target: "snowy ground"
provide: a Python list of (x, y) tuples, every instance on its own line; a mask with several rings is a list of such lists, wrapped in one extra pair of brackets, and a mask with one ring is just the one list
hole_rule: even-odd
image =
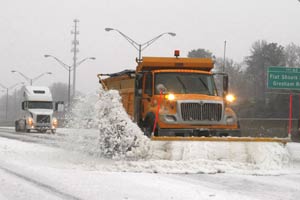
[(124, 110), (120, 101), (120, 97), (116, 91), (101, 92), (79, 99), (68, 119), (69, 123), (65, 129), (59, 129), (55, 135), (32, 133), (15, 133), (12, 127), (8, 128), (0, 128), (0, 200), (4, 199), (89, 199), (151, 200), (156, 199), (169, 200), (198, 199), (262, 199), (300, 199), (300, 143), (289, 143), (285, 146), (277, 143), (201, 142), (154, 142), (145, 137), (136, 124), (132, 122)]
[[(131, 161), (106, 159), (102, 158), (96, 153), (92, 153), (92, 143), (86, 141), (92, 141), (97, 130), (78, 129), (77, 133), (81, 132), (80, 137), (71, 136), (74, 130), (62, 129), (55, 135), (32, 134), (28, 136), (21, 135), (19, 140), (0, 137), (0, 199), (138, 199), (262, 199), (300, 199), (300, 143), (289, 143), (286, 147), (290, 155), (291, 160), (288, 164), (272, 170), (261, 169), (255, 165), (229, 161), (224, 161), (199, 159), (177, 160), (148, 159)], [(19, 139), (19, 135), (2, 130), (0, 135), (15, 135)], [(72, 144), (66, 142), (65, 138), (72, 139)]]

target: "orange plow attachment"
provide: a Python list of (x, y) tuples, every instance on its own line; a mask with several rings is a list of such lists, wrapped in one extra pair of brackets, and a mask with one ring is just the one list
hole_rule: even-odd
[(152, 135), (151, 140), (156, 141), (201, 141), (226, 142), (275, 142), (285, 144), (291, 141), (290, 138), (278, 138), (258, 137), (173, 137), (153, 136)]

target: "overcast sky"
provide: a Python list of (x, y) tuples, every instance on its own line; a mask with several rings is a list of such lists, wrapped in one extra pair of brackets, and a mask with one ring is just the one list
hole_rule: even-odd
[(10, 73), (13, 69), (17, 70), (32, 78), (46, 71), (51, 71), (54, 75), (41, 77), (34, 85), (50, 85), (55, 82), (68, 82), (68, 72), (54, 60), (44, 58), (43, 54), (50, 54), (59, 58), (68, 65), (72, 64), (71, 42), (74, 36), (70, 33), (74, 26), (73, 19), (79, 19), (79, 49), (78, 60), (92, 56), (97, 60), (88, 60), (77, 68), (77, 90), (85, 92), (93, 92), (98, 86), (97, 73), (104, 73), (115, 72), (128, 68), (134, 69), (136, 65), (135, 60), (139, 52), (131, 46), (123, 37), (116, 32), (104, 32), (105, 27), (112, 27), (120, 30), (138, 43), (143, 43), (164, 32), (176, 32), (176, 38), (166, 35), (162, 37), (142, 52), (143, 56), (173, 56), (173, 50), (177, 49), (181, 50), (181, 55), (185, 57), (191, 49), (204, 48), (209, 50), (218, 57), (223, 57), (224, 40), (227, 40), (227, 57), (239, 62), (243, 61), (244, 57), (249, 55), (251, 46), (254, 41), (263, 39), (269, 42), (276, 42), (284, 46), (292, 42), (300, 46), (300, 3), (296, 0), (181, 0), (53, 0), (0, 0), (0, 61), (1, 65), (0, 83), (6, 86), (10, 86), (23, 79), (19, 75)]

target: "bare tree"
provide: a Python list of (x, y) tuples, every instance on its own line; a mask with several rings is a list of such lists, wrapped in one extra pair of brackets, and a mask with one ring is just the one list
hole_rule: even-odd
[(286, 62), (286, 66), (291, 67), (300, 67), (300, 46), (293, 44), (295, 43), (292, 43), (288, 44), (285, 48), (285, 54)]

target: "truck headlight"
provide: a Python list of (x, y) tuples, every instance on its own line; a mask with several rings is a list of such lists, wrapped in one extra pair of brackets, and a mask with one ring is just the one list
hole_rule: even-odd
[(33, 126), (34, 121), (33, 118), (29, 117), (27, 120), (27, 124), (30, 126)]
[(225, 97), (227, 102), (231, 103), (235, 101), (236, 99), (237, 98), (233, 95), (231, 94), (227, 94), (229, 95), (225, 95), (227, 96)]
[(52, 126), (57, 127), (58, 125), (58, 120), (55, 118), (53, 118), (52, 121)]
[(165, 95), (165, 98), (170, 101), (174, 100), (175, 99), (175, 95), (170, 93), (170, 94)]

